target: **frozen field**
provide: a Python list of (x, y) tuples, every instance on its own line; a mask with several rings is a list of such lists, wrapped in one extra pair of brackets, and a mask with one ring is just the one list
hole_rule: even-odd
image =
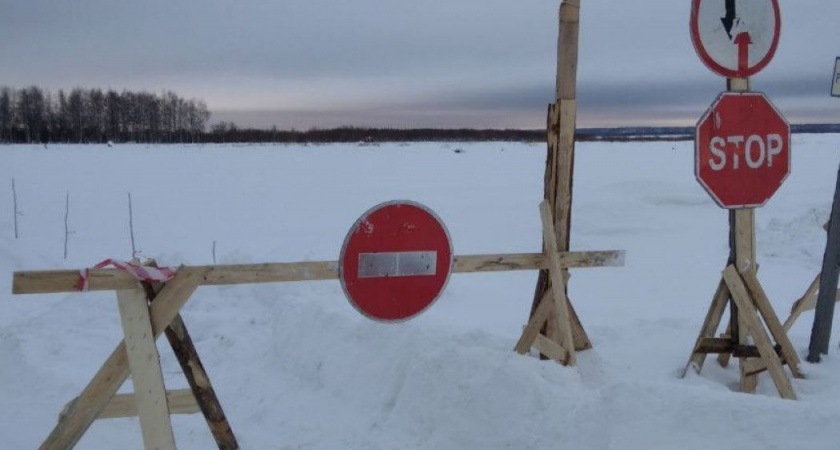
[[(385, 326), (362, 317), (346, 301), (338, 281), (200, 288), (183, 314), (241, 446), (247, 449), (748, 449), (835, 448), (840, 440), (840, 393), (839, 320), (835, 320), (832, 353), (821, 366), (802, 363), (808, 379), (792, 381), (800, 401), (780, 400), (767, 373), (761, 375), (758, 395), (737, 394), (738, 365), (723, 369), (710, 359), (701, 376), (677, 377), (687, 360), (728, 255), (727, 213), (716, 206), (693, 178), (693, 143), (582, 143), (577, 146), (572, 250), (627, 249), (626, 267), (574, 270), (569, 294), (595, 347), (578, 355), (578, 367), (566, 368), (511, 351), (530, 307), (537, 272), (453, 275), (444, 294), (428, 312), (407, 323)], [(11, 296), (12, 271), (89, 267), (106, 258), (131, 259), (126, 192), (132, 193), (136, 242), (141, 254), (165, 264), (211, 264), (214, 240), (218, 263), (336, 260), (345, 234), (358, 216), (374, 204), (393, 199), (411, 199), (433, 208), (447, 225), (457, 254), (537, 252), (542, 244), (538, 208), (543, 188), (545, 144), (497, 143), (459, 144), (412, 144), (297, 146), (0, 146), (0, 447), (11, 450), (36, 448), (52, 428), (65, 403), (76, 396), (122, 337), (114, 293)], [(793, 135), (793, 174), (767, 206), (757, 212), (758, 274), (782, 321), (819, 269), (826, 239), (821, 225), (827, 220), (840, 160), (840, 135)], [(137, 418), (96, 421), (78, 447), (99, 450), (143, 448)], [(212, 439), (200, 415), (172, 416), (176, 439), (180, 449), (212, 449)], [(187, 387), (165, 339), (159, 346), (168, 388)], [(806, 353), (813, 315), (806, 312), (792, 329), (789, 337), (802, 356)], [(20, 239), (13, 237), (11, 178), (15, 178), (18, 196)], [(70, 195), (68, 259), (63, 260), (65, 193)]]

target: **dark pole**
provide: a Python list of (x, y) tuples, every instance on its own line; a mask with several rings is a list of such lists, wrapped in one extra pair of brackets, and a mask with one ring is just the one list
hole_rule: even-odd
[(840, 169), (838, 169), (838, 175), (830, 218), (826, 248), (823, 261), (818, 297), (807, 360), (812, 363), (820, 363), (820, 354), (828, 354), (837, 291), (838, 277), (840, 273)]

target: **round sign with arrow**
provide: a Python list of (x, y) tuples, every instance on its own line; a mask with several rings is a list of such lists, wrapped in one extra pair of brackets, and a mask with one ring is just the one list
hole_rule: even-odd
[(770, 62), (777, 48), (781, 26), (780, 10), (777, 0), (693, 0), (690, 26), (693, 44), (702, 61), (714, 72), (722, 76), (731, 78), (752, 76), (764, 68)]

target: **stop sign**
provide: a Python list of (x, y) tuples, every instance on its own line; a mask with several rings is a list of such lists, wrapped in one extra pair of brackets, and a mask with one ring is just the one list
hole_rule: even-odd
[(351, 228), (345, 240), (339, 261), (339, 277), (346, 296), (354, 307), (365, 316), (378, 321), (391, 322), (407, 320), (424, 311), (438, 298), (445, 286), (452, 269), (453, 257), (451, 242), (445, 226), (431, 210), (420, 204), (408, 201), (392, 201), (375, 206), (363, 214)]
[(706, 112), (697, 125), (695, 144), (695, 175), (700, 183), (722, 208), (762, 207), (782, 184), (790, 170), (790, 125), (762, 93), (745, 93), (722, 93)]

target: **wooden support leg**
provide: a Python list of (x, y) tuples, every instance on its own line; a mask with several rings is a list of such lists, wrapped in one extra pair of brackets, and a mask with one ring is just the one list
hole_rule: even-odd
[[(61, 450), (73, 448), (127, 378), (129, 374), (128, 357), (124, 340), (115, 349), (78, 398), (59, 419), (58, 423), (40, 447), (41, 450)], [(203, 272), (182, 268), (174, 279), (167, 283), (150, 309), (153, 336), (159, 336), (199, 286)]]
[(794, 302), (791, 309), (790, 315), (783, 325), (783, 328), (788, 331), (803, 312), (815, 308), (816, 304), (816, 296), (819, 286), (821, 274), (818, 274), (809, 286), (801, 298)]
[(179, 314), (170, 324), (165, 332), (204, 417), (220, 450), (235, 450), (239, 448), (238, 444), (223, 410), (187, 330)]
[[(720, 366), (724, 368), (728, 367), (729, 362), (731, 358), (731, 353), (722, 353), (718, 355), (717, 360)], [(732, 334), (731, 325), (732, 324), (728, 324), (725, 332), (720, 335), (723, 338), (731, 339)]]
[(574, 347), (576, 351), (583, 351), (592, 348), (591, 342), (578, 316), (570, 299), (567, 303), (572, 331), (572, 335), (574, 343)]
[(721, 321), (729, 296), (729, 292), (723, 280), (721, 280), (713, 297), (709, 310), (702, 326), (692, 354), (682, 373), (681, 377), (685, 377), (689, 367), (694, 366), (698, 374), (701, 371), (706, 357), (706, 353), (697, 353), (700, 344), (703, 339), (713, 337)]
[(739, 316), (749, 332), (753, 337), (757, 348), (764, 361), (781, 397), (787, 399), (796, 399), (796, 395), (789, 379), (783, 369), (782, 364), (774, 348), (766, 331), (762, 325), (760, 319), (746, 287), (736, 268), (731, 264), (724, 272), (724, 279), (739, 310)]
[(532, 316), (522, 333), (514, 349), (520, 354), (525, 354), (529, 351), (547, 320), (550, 314), (554, 314), (553, 294), (550, 287), (544, 294)]
[(749, 293), (753, 299), (756, 307), (759, 313), (763, 319), (776, 343), (781, 346), (781, 350), (786, 362), (795, 378), (804, 378), (799, 368), (800, 360), (785, 330), (779, 320), (756, 275), (755, 271), (749, 270), (741, 273), (743, 279)]
[[(165, 331), (166, 336), (186, 378), (197, 403), (220, 450), (237, 450), (239, 446), (215, 392), (181, 316), (177, 314)], [(149, 301), (153, 303), (163, 285), (157, 284), (144, 283), (144, 288)]]
[(159, 450), (175, 450), (175, 445), (166, 396), (166, 392), (159, 360), (159, 356), (152, 331), (147, 300), (144, 292), (138, 284), (137, 289), (116, 291), (125, 337), (125, 343), (137, 407), (145, 448)]
[(575, 365), (576, 361), (574, 341), (569, 317), (568, 302), (565, 292), (561, 287), (565, 287), (565, 282), (559, 257), (550, 206), (546, 200), (540, 204), (540, 209), (543, 227), (543, 236), (549, 261), (549, 276), (553, 287), (552, 292), (556, 310), (556, 326), (560, 333), (560, 346), (566, 349), (568, 353), (567, 361), (569, 365)]
[[(758, 386), (758, 377), (755, 371), (751, 370), (755, 363), (755, 358), (741, 357), (739, 360), (739, 387), (741, 392), (748, 393), (755, 393)], [(745, 343), (749, 342), (749, 336), (751, 336), (753, 328), (743, 321), (747, 319), (740, 316), (748, 316), (751, 312), (742, 312), (740, 308), (738, 310), (738, 321), (739, 325), (738, 334), (740, 343)]]

